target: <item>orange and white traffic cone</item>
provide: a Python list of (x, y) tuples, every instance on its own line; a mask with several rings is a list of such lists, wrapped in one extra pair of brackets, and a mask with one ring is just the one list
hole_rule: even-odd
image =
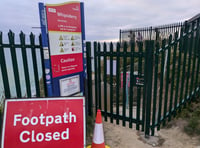
[(95, 125), (93, 137), (92, 147), (90, 148), (105, 148), (104, 138), (103, 127), (102, 121), (101, 112), (99, 109), (97, 112)]
[(103, 124), (102, 123), (101, 111), (102, 110), (98, 109), (96, 117), (96, 120), (94, 130), (92, 145), (87, 147), (88, 148), (110, 148), (109, 146), (105, 145), (104, 140)]

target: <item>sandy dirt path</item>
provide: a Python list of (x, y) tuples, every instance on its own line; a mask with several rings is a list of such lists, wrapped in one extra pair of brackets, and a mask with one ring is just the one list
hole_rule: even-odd
[[(111, 147), (112, 148), (153, 148), (151, 147), (158, 148), (200, 148), (200, 138), (198, 137), (191, 137), (182, 132), (182, 125), (179, 123), (182, 121), (177, 121), (172, 127), (168, 128), (161, 129), (158, 133), (157, 132), (158, 136), (157, 138), (161, 139), (160, 141), (160, 145), (154, 146), (149, 144), (145, 141), (140, 139), (143, 139), (144, 135), (140, 136), (142, 134), (135, 130), (135, 128), (131, 129), (127, 127), (123, 127), (120, 125), (113, 124), (108, 122), (103, 122), (104, 129), (105, 143)], [(180, 124), (181, 126), (178, 125)]]

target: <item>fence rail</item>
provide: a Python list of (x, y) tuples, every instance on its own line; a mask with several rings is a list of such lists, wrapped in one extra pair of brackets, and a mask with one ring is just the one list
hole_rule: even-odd
[(46, 92), (45, 88), (44, 77), (43, 55), (41, 43), (41, 36), (36, 37), (40, 43), (36, 43), (35, 35), (32, 32), (29, 36), (29, 40), (28, 41), (26, 40), (26, 36), (22, 31), (20, 34), (18, 38), (18, 43), (16, 43), (16, 38), (15, 34), (11, 31), (9, 31), (8, 36), (8, 43), (4, 41), (3, 43), (3, 34), (4, 33), (0, 32), (0, 61), (1, 71), (0, 76), (2, 80), (1, 83), (1, 94), (5, 94), (0, 99), (17, 97), (19, 98), (26, 97), (30, 98), (31, 97), (39, 97), (46, 96)]

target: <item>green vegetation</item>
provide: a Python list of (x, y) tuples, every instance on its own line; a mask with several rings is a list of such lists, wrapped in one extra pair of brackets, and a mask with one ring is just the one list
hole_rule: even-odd
[(196, 135), (200, 135), (200, 117), (199, 119), (200, 111), (200, 98), (198, 99), (197, 99), (189, 104), (186, 108), (182, 109), (180, 113), (179, 113), (177, 117), (180, 118), (181, 118), (187, 121), (187, 125), (184, 127), (184, 131), (189, 135), (195, 136)]

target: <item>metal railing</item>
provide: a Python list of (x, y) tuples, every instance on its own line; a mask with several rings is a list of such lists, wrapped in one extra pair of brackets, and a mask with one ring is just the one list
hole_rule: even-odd
[(15, 34), (11, 31), (9, 31), (7, 41), (4, 41), (7, 39), (3, 39), (3, 34), (4, 33), (0, 32), (0, 60), (1, 72), (0, 76), (2, 80), (1, 83), (1, 94), (3, 94), (1, 99), (7, 98), (38, 97), (46, 96), (46, 93), (44, 81), (45, 77), (44, 78), (43, 53), (41, 43), (41, 36), (38, 36), (37, 39), (40, 43), (36, 43), (36, 39), (35, 34), (31, 33), (28, 40), (23, 32), (22, 31), (17, 39), (16, 38)]
[(161, 40), (167, 38), (170, 34), (174, 35), (175, 32), (180, 32), (181, 28), (184, 27), (184, 23), (180, 23), (182, 22), (178, 23), (170, 24), (158, 26), (152, 26), (144, 28), (139, 28), (123, 30), (120, 30), (120, 43), (127, 42), (143, 41), (148, 40)]
[[(117, 43), (115, 50), (112, 42), (108, 47), (106, 43), (103, 46), (99, 43), (95, 42), (92, 49), (90, 41), (86, 43), (87, 55), (87, 65), (89, 93), (88, 101), (90, 102), (88, 108), (90, 113), (92, 114), (94, 105), (96, 111), (99, 107), (103, 112), (105, 120), (109, 118), (112, 123), (116, 120), (117, 125), (121, 119), (123, 127), (128, 122), (131, 129), (133, 124), (136, 123), (136, 129), (144, 131), (146, 136), (154, 135), (155, 128), (160, 129), (161, 124), (165, 125), (167, 120), (170, 121), (173, 116), (179, 111), (189, 102), (200, 94), (200, 22), (199, 24), (200, 18), (199, 18), (191, 22), (179, 23), (168, 28), (173, 28), (171, 34), (167, 37), (167, 35), (162, 38), (157, 38), (152, 36), (148, 39), (149, 35), (141, 40), (135, 41), (131, 41), (131, 44), (124, 42), (123, 44)], [(92, 59), (91, 51), (94, 50), (94, 61), (92, 64)], [(94, 63), (94, 72), (92, 75), (92, 65)], [(160, 27), (156, 27), (160, 30), (165, 28)]]

